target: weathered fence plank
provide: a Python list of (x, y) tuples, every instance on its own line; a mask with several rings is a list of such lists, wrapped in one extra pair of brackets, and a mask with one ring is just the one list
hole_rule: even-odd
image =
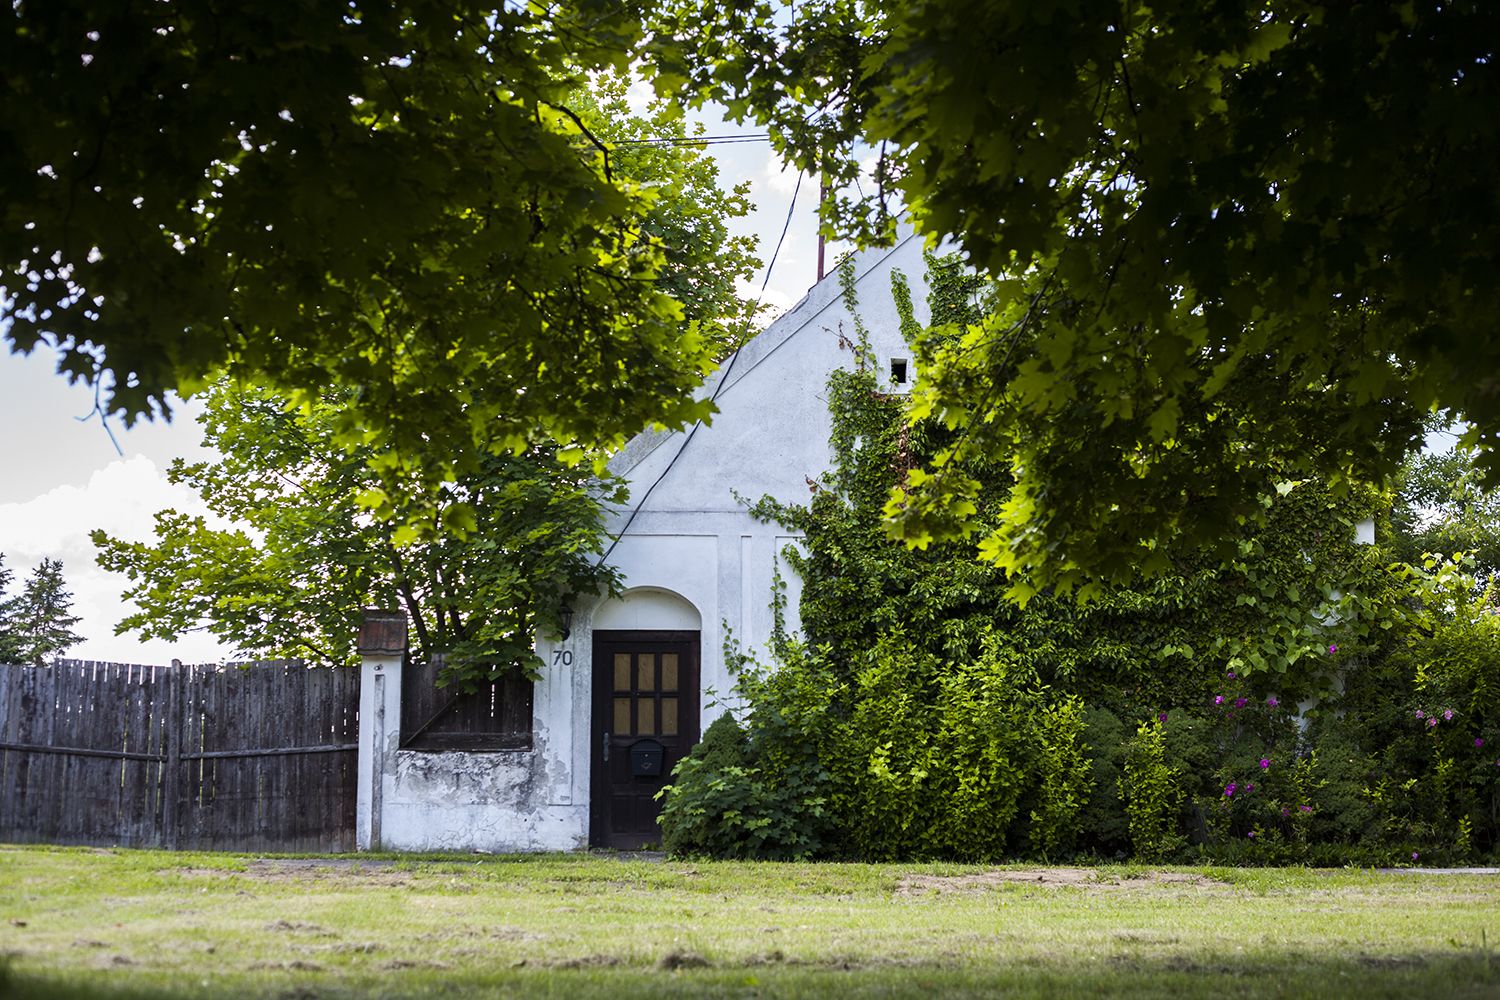
[(358, 673), (279, 662), (236, 666), (161, 667), (58, 660), (48, 667), (0, 665), (0, 841), (250, 850), (324, 851), (353, 849), (357, 762)]
[(158, 716), (158, 745), (164, 758), (161, 769), (158, 811), (161, 823), (161, 842), (164, 847), (176, 848), (180, 837), (182, 771), (181, 745), (186, 736), (186, 716), (183, 710), (183, 678), (185, 671), (180, 665), (175, 665), (161, 672), (165, 690), (164, 704)]
[(130, 694), (127, 704), (130, 708), (122, 738), (124, 747), (155, 759), (123, 760), (118, 784), (120, 809), (118, 814), (133, 846), (162, 846), (161, 819), (155, 808), (159, 793), (161, 774), (160, 748), (151, 740), (152, 720), (158, 705), (157, 677), (160, 668), (136, 665), (125, 672)]

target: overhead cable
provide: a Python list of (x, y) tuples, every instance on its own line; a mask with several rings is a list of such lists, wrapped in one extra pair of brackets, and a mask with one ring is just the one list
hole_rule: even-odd
[[(624, 524), (596, 565), (603, 565), (622, 539), (656, 487), (661, 483), (684, 452), (703, 422), (699, 420), (689, 429), (677, 451), (667, 465), (651, 484), (631, 511)], [(768, 285), (771, 274), (789, 229), (804, 174), (799, 171), (784, 225), (767, 267), (765, 278), (756, 300), (757, 307)], [(709, 399), (710, 404), (715, 402), (728, 383), (734, 365), (745, 343), (751, 338), (747, 336), (736, 347), (725, 366), (721, 377)]]

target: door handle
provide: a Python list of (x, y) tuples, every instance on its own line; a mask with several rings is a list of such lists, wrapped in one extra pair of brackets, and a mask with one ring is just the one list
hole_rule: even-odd
[(604, 762), (608, 762), (610, 754), (610, 735), (607, 731), (602, 734), (601, 748), (602, 750), (602, 758)]

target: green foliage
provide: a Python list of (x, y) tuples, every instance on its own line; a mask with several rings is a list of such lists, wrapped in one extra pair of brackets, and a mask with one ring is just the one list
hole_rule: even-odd
[(1392, 510), (1390, 547), (1393, 556), (1409, 564), (1420, 564), (1426, 553), (1467, 554), (1473, 561), (1473, 570), (1482, 581), (1492, 580), (1500, 569), (1500, 490), (1488, 490), (1482, 487), (1473, 452), (1458, 448), (1442, 453), (1425, 453), (1412, 457), (1403, 467), (1397, 485), (1395, 503)]
[(1486, 851), (1496, 847), (1500, 813), (1500, 656), (1500, 619), (1494, 612), (1493, 593), (1475, 591), (1470, 578), (1446, 562), (1425, 577), (1425, 600), (1391, 642), (1384, 676), (1360, 678), (1346, 699), (1368, 722), (1359, 734), (1360, 748), (1370, 758), (1365, 791), (1377, 813), (1384, 842), (1451, 846), (1464, 839), (1473, 850)]
[(1166, 763), (1165, 735), (1161, 723), (1155, 720), (1140, 724), (1133, 739), (1127, 743), (1121, 787), (1128, 819), (1129, 836), (1136, 855), (1147, 860), (1162, 860), (1181, 846), (1182, 840), (1176, 832), (1175, 816), (1179, 794), (1177, 781), (1180, 774)]
[(726, 713), (709, 726), (699, 744), (673, 768), (673, 781), (657, 795), (663, 802), (660, 818), (663, 848), (673, 854), (800, 861), (817, 853), (822, 846), (816, 834), (823, 804), (812, 787), (804, 787), (784, 773), (773, 776), (766, 768), (754, 766), (746, 735), (732, 716)]
[(20, 662), (21, 658), (14, 635), (14, 625), (19, 598), (8, 596), (14, 577), (14, 571), (5, 565), (4, 553), (0, 553), (0, 663), (11, 663)]
[(1170, 712), (1164, 725), (1166, 760), (1176, 775), (1181, 808), (1175, 825), (1205, 850), (1216, 850), (1245, 839), (1264, 852), (1278, 845), (1303, 845), (1310, 812), (1310, 795), (1316, 783), (1313, 758), (1305, 756), (1294, 715), (1274, 696), (1255, 698), (1243, 678), (1228, 673), (1211, 703), (1202, 709)]
[[(559, 461), (552, 449), (486, 456), (479, 471), (429, 493), (414, 479), (407, 496), (393, 495), (372, 475), (373, 446), (350, 450), (339, 443), (342, 397), (294, 408), (270, 391), (219, 383), (205, 393), (204, 442), (221, 456), (214, 462), (172, 464), (167, 477), (198, 492), (215, 520), (168, 510), (156, 514), (156, 539), (140, 543), (93, 532), (100, 565), (131, 579), (125, 597), (139, 606), (116, 629), (168, 640), (193, 629), (206, 629), (245, 654), (301, 657), (335, 664), (356, 662), (354, 647), (364, 607), (402, 608), (409, 614), (414, 654), (424, 661), (441, 652), (448, 653), (448, 680), (464, 683), (503, 673), (514, 664), (531, 671), (541, 666), (532, 648), (537, 632), (560, 632), (560, 610), (574, 594), (612, 590), (617, 585), (613, 570), (596, 565), (602, 548), (602, 501), (619, 498), (620, 485)], [(462, 541), (444, 528), (464, 511), (473, 516)], [(372, 491), (394, 512), (388, 520), (372, 516), (368, 509)], [(412, 506), (427, 512), (423, 522), (407, 516)]]
[(1126, 730), (1119, 718), (1107, 709), (1087, 707), (1084, 714), (1086, 725), (1084, 732), (1088, 753), (1092, 758), (1087, 786), (1088, 794), (1079, 818), (1079, 836), (1097, 855), (1124, 855), (1129, 846), (1128, 820), (1122, 795), (1126, 739)]
[(957, 666), (913, 650), (903, 629), (894, 629), (868, 654), (850, 688), (848, 708), (833, 706), (833, 712), (849, 716), (836, 730), (835, 743), (826, 750), (844, 765), (834, 776), (850, 800), (844, 850), (861, 858), (935, 857), (968, 860), (994, 860), (1004, 856), (1012, 822), (1030, 782), (1033, 737), (1031, 715), (1039, 699), (1016, 685), (992, 659)]
[[(804, 535), (803, 546), (786, 554), (802, 577), (801, 640), (774, 643), (775, 669), (742, 662), (738, 686), (748, 705), (745, 767), (818, 775), (820, 852), (834, 857), (985, 859), (1131, 853), (1151, 860), (1210, 858), (1236, 863), (1368, 863), (1483, 856), (1495, 845), (1500, 720), (1491, 708), (1500, 678), (1500, 626), (1460, 562), (1434, 558), (1417, 567), (1392, 560), (1389, 545), (1356, 546), (1355, 522), (1373, 516), (1387, 536), (1389, 495), (1361, 487), (1339, 492), (1315, 480), (1271, 480), (1261, 499), (1263, 522), (1240, 532), (1227, 552), (1179, 545), (1167, 551), (1175, 572), (1133, 588), (1102, 587), (1083, 603), (1042, 590), (1017, 607), (1003, 571), (972, 559), (972, 546), (949, 540), (914, 549), (889, 540), (880, 521), (884, 499), (955, 433), (938, 420), (908, 421), (907, 400), (880, 392), (855, 328), (853, 367), (829, 380), (835, 462), (804, 507), (761, 500), (753, 510)], [(976, 517), (990, 517), (1012, 479), (1009, 465), (974, 460), (961, 469), (976, 481)], [(1413, 711), (1454, 710), (1432, 733), (1411, 724)], [(963, 272), (932, 267), (928, 279), (942, 295)], [(893, 282), (899, 315), (909, 323), (910, 294), (899, 274)], [(968, 291), (947, 300), (978, 307)], [(1307, 704), (1304, 732), (1295, 712)]]
[(71, 614), (72, 594), (66, 588), (60, 560), (44, 558), (27, 579), (19, 595), (8, 596), (14, 572), (4, 566), (4, 556), (0, 553), (0, 664), (43, 664), (60, 655), (84, 638), (71, 630), (81, 619)]
[(1045, 856), (1068, 854), (1075, 848), (1083, 822), (1083, 809), (1090, 799), (1094, 777), (1093, 762), (1087, 757), (1084, 736), (1088, 724), (1083, 703), (1077, 697), (1069, 697), (1042, 710), (1039, 721), (1039, 753), (1038, 770), (1040, 778), (1037, 807), (1031, 812), (1030, 842), (1033, 849)]
[(689, 126), (676, 99), (653, 99), (640, 114), (633, 111), (626, 97), (631, 78), (620, 73), (599, 76), (570, 96), (569, 106), (610, 149), (609, 158), (613, 174), (650, 191), (652, 200), (641, 223), (641, 236), (664, 256), (656, 285), (682, 305), (684, 328), (696, 327), (716, 361), (722, 361), (751, 331), (758, 305), (739, 297), (735, 280), (748, 280), (761, 265), (755, 255), (757, 237), (730, 234), (728, 220), (747, 217), (751, 210), (750, 182), (742, 181), (726, 192), (721, 186), (715, 159), (687, 140), (705, 133), (701, 122)]
[[(784, 152), (846, 193), (828, 214), (830, 227), (874, 239), (888, 234), (898, 206), (933, 240), (951, 235), (997, 285), (984, 319), (918, 344), (917, 418), (928, 412), (964, 433), (930, 457), (892, 511), (896, 533), (915, 544), (962, 534), (984, 537), (986, 558), (1023, 575), (1032, 588), (1177, 575), (1169, 549), (1234, 542), (1275, 480), (1381, 481), (1420, 445), (1424, 414), (1445, 407), (1467, 423), (1485, 479), (1500, 482), (1500, 398), (1482, 376), (1500, 364), (1500, 290), (1483, 277), (1497, 271), (1500, 231), (1492, 165), (1500, 158), (1500, 125), (1493, 113), (1500, 11), (1484, 2), (1366, 6), (1298, 0), (1159, 5), (951, 0), (872, 5), (851, 0), (812, 0), (776, 17), (778, 1), (680, 0), (665, 4), (663, 39), (694, 41), (697, 60), (669, 48), (658, 55), (660, 77), (770, 125)], [(952, 466), (1000, 454), (1016, 474), (993, 515), (975, 503), (975, 475)], [(874, 150), (874, 181), (852, 184)]]
[[(369, 448), (372, 472), (390, 489), (417, 477), (429, 488), (481, 472), (487, 456), (539, 442), (607, 449), (652, 422), (681, 427), (709, 411), (690, 395), (745, 314), (729, 286), (751, 266), (744, 241), (723, 238), (720, 212), (744, 213), (743, 193), (718, 193), (703, 151), (683, 146), (612, 151), (603, 135), (678, 134), (667, 104), (616, 130), (589, 110), (618, 111), (620, 86), (591, 97), (585, 85), (604, 71), (626, 72), (645, 29), (634, 12), (590, 0), (561, 7), (507, 3), (484, 10), (450, 0), (298, 4), (248, 0), (229, 9), (200, 0), (138, 6), (86, 0), (7, 4), (0, 33), (0, 220), (0, 327), (14, 350), (56, 349), (60, 373), (99, 385), (103, 412), (125, 418), (167, 413), (169, 389), (195, 393), (219, 373), (313, 406), (333, 387), (343, 393), (332, 431), (341, 446)], [(459, 535), (468, 512), (443, 527)]]

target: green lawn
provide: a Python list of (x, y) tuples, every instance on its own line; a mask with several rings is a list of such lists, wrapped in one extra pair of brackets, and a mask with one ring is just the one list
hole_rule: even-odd
[(1080, 870), (913, 865), (814, 865), (638, 861), (576, 856), (264, 859), (233, 855), (0, 847), (0, 997), (278, 997), (555, 996), (575, 1000), (637, 996), (1144, 996), (1499, 996), (1500, 876), (1343, 871), (1109, 868)]

